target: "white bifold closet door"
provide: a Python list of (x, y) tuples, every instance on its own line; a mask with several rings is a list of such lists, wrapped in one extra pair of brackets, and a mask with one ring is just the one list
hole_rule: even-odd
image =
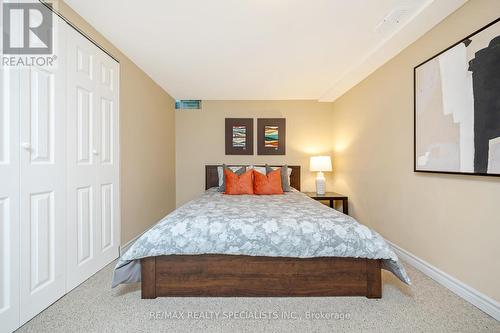
[[(103, 51), (54, 14), (54, 53), (58, 58), (55, 66), (0, 67), (0, 311), (0, 332), (12, 332), (79, 284), (118, 257), (120, 224), (119, 205), (119, 64)], [(16, 21), (10, 30), (22, 35), (22, 24)]]
[(57, 56), (57, 65), (44, 67), (32, 66), (21, 68), (19, 84), (20, 102), (19, 108), (20, 174), (20, 240), (19, 244), (20, 250), (20, 323), (24, 323), (66, 293), (66, 253), (64, 249), (66, 242), (66, 189), (65, 185), (66, 163), (66, 101), (64, 92), (66, 88), (65, 47), (65, 25), (54, 23), (54, 52)]
[(10, 332), (17, 328), (19, 323), (19, 111), (19, 90), (11, 88), (19, 86), (19, 73), (6, 67), (0, 67), (1, 78), (0, 83), (0, 324), (0, 332)]
[[(13, 332), (19, 325), (19, 88), (19, 72), (11, 68), (0, 65), (0, 196), (0, 332)], [(3, 17), (3, 6), (0, 6), (0, 17)]]
[(67, 222), (67, 286), (68, 292), (117, 257), (119, 249), (119, 177), (117, 164), (119, 156), (118, 103), (118, 95), (119, 69), (118, 64), (101, 50), (73, 29), (69, 29), (66, 37), (67, 43), (67, 137)]

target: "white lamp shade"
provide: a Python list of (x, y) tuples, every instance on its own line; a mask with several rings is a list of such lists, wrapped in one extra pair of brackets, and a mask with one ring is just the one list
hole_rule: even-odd
[(332, 167), (331, 158), (330, 156), (314, 156), (310, 158), (310, 171), (316, 171), (320, 172), (327, 171), (332, 171)]

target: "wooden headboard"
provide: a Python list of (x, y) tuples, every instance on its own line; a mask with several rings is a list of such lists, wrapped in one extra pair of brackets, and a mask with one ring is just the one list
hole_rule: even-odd
[[(205, 165), (205, 189), (207, 189), (218, 186), (218, 176), (217, 167), (222, 165)], [(292, 172), (290, 176), (290, 186), (300, 191), (300, 186), (301, 182), (300, 173), (301, 173), (300, 166), (295, 166), (289, 165), (288, 167), (292, 169)], [(244, 166), (248, 167), (250, 165), (226, 165), (230, 167), (237, 166)], [(272, 167), (280, 167), (280, 165), (269, 165)], [(256, 165), (254, 166), (264, 167), (264, 165)]]

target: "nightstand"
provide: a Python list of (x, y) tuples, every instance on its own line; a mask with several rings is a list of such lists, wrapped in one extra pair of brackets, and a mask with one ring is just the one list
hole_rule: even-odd
[(318, 201), (329, 201), (329, 206), (334, 209), (334, 202), (337, 201), (342, 201), (342, 209), (344, 214), (348, 215), (348, 197), (344, 195), (334, 192), (327, 192), (324, 194), (318, 194), (315, 192), (302, 192), (311, 198)]

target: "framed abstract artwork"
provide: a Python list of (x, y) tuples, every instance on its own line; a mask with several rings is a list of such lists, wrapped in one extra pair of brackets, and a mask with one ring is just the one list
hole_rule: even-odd
[(286, 149), (286, 118), (258, 118), (257, 121), (257, 134), (258, 138), (257, 143), (258, 155), (285, 155)]
[(225, 151), (226, 155), (253, 155), (253, 118), (225, 118)]
[(491, 23), (422, 63), (414, 68), (414, 172), (422, 172), (464, 174), (488, 176), (500, 176), (500, 18)]

